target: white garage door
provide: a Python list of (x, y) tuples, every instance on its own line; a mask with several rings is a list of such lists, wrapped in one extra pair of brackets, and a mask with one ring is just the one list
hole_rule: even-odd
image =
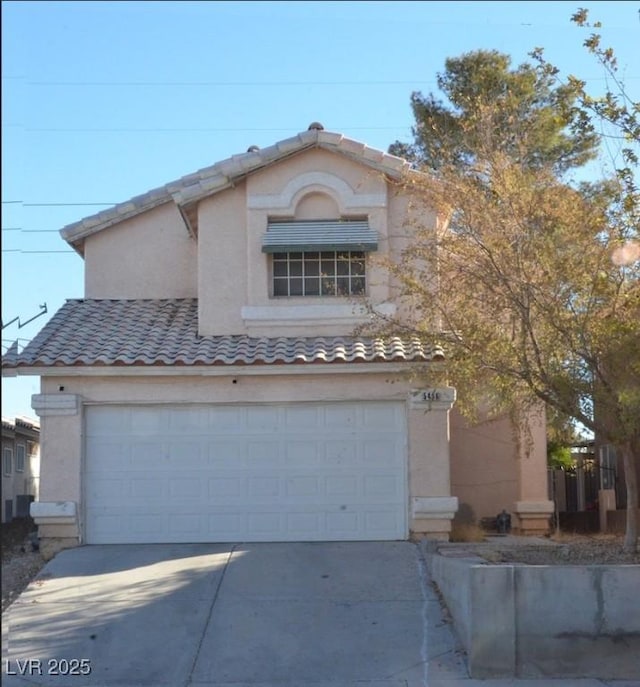
[(87, 543), (155, 543), (190, 542), (354, 540), (406, 539), (407, 533), (406, 427), (403, 403), (366, 402), (282, 405), (221, 406), (97, 406), (86, 409), (86, 459), (84, 479), (86, 538)]

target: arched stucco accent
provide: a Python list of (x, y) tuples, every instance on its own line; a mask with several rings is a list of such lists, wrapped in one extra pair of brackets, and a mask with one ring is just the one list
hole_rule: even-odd
[(334, 197), (324, 191), (320, 191), (304, 189), (301, 196), (295, 201), (294, 217), (298, 220), (314, 220), (339, 219), (341, 214), (339, 206)]
[(283, 214), (293, 214), (298, 201), (307, 194), (317, 192), (326, 194), (333, 198), (338, 206), (341, 214), (356, 209), (362, 209), (374, 207), (387, 207), (386, 194), (356, 194), (352, 187), (343, 179), (331, 173), (320, 171), (314, 171), (298, 175), (287, 183), (280, 194), (268, 194), (252, 195), (247, 198), (248, 209), (263, 209), (271, 211), (277, 211)]

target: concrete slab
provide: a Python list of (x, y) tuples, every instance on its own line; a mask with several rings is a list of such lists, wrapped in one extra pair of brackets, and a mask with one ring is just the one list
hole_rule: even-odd
[(115, 602), (136, 599), (138, 603), (164, 595), (209, 598), (219, 583), (232, 549), (232, 545), (191, 544), (187, 545), (89, 546), (63, 551), (54, 558), (22, 595), (20, 603), (71, 602), (90, 604), (111, 601)]
[[(305, 544), (93, 546), (64, 551), (48, 564), (36, 582), (3, 614), (2, 687), (45, 685), (60, 687), (394, 687), (632, 687), (632, 683), (596, 680), (470, 680), (463, 652), (432, 585), (417, 547), (407, 542), (373, 543)], [(73, 659), (86, 659), (92, 670), (89, 675), (52, 674), (52, 659), (60, 666)], [(28, 659), (39, 661), (41, 672), (19, 674)]]
[[(225, 597), (265, 599), (346, 600), (353, 602), (360, 600), (422, 600), (421, 580), (417, 572), (417, 559), (414, 545), (407, 542), (357, 542), (315, 543), (294, 544), (262, 544), (240, 545), (234, 550), (233, 559), (225, 577), (224, 591)], [(246, 555), (246, 564), (236, 565), (237, 556)]]
[(264, 681), (278, 683), (304, 684), (319, 681), (361, 681), (400, 676), (420, 661), (419, 640), (422, 634), (420, 605), (410, 601), (379, 602), (263, 601), (253, 601), (248, 609), (246, 602), (219, 600), (205, 636), (193, 676), (195, 681), (250, 682)]

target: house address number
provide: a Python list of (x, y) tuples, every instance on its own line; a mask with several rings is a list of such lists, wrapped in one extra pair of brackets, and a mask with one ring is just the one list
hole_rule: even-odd
[(419, 406), (425, 406), (429, 407), (435, 403), (437, 408), (440, 404), (444, 404), (443, 407), (448, 406), (455, 401), (455, 389), (452, 387), (442, 387), (438, 388), (430, 388), (415, 390), (411, 393), (411, 399), (412, 405)]

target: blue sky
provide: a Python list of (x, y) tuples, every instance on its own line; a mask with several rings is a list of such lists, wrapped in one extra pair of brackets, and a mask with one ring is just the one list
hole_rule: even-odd
[[(2, 323), (21, 318), (2, 331), (3, 353), (15, 338), (23, 345), (32, 338), (67, 298), (83, 297), (83, 262), (57, 234), (67, 224), (256, 145), (264, 147), (304, 130), (312, 120), (384, 151), (395, 139), (409, 140), (412, 121), (409, 99), (412, 90), (436, 91), (435, 79), (445, 60), (482, 47), (510, 54), (515, 65), (528, 59), (528, 51), (539, 46), (564, 75), (572, 73), (586, 80), (595, 94), (604, 87), (602, 70), (581, 45), (588, 33), (569, 22), (577, 7), (589, 8), (591, 19), (602, 21), (604, 42), (614, 47), (630, 93), (637, 101), (640, 83), (640, 2), (563, 2), (2, 2)], [(40, 389), (38, 378), (22, 377), (2, 379), (2, 416), (33, 415), (29, 398)], [(39, 313), (44, 302), (49, 312), (23, 327), (17, 326)]]

